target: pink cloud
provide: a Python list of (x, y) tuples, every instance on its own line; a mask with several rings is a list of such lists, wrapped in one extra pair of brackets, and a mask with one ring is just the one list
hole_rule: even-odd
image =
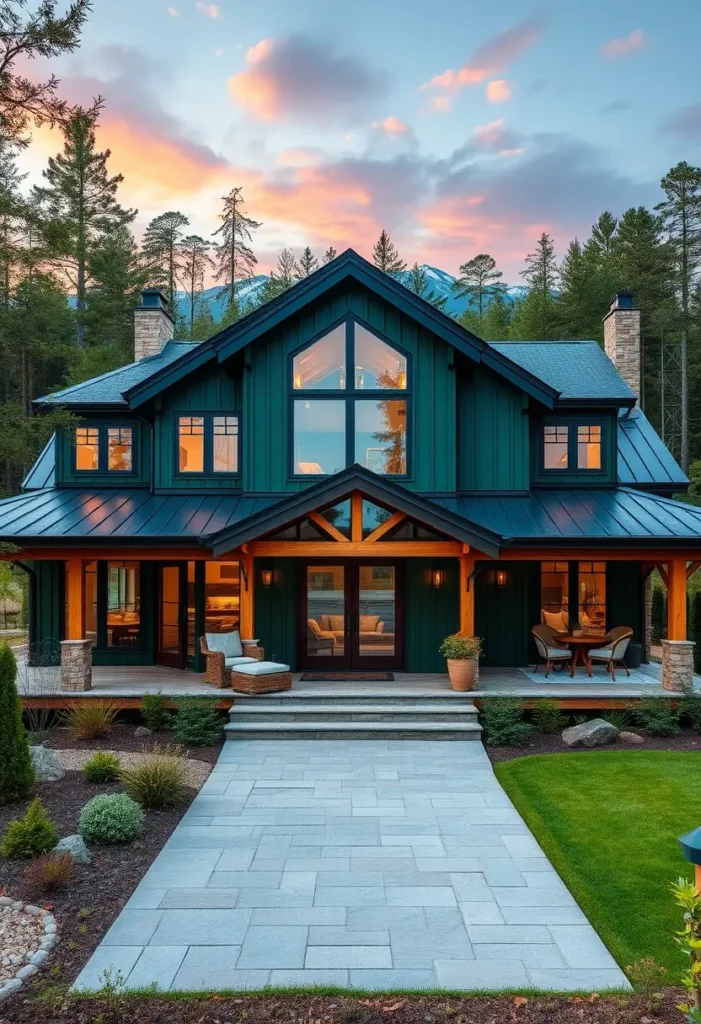
[(487, 100), (491, 103), (498, 104), (506, 102), (511, 98), (512, 92), (512, 88), (509, 82), (503, 79), (495, 80), (489, 82), (486, 89), (486, 94)]
[(478, 125), (474, 131), (474, 137), (479, 143), (486, 144), (492, 144), (498, 142), (503, 136), (504, 119), (500, 118), (485, 125)]
[(488, 40), (476, 49), (468, 61), (456, 71), (450, 68), (421, 86), (423, 90), (432, 89), (455, 94), (463, 88), (476, 85), (506, 69), (535, 43), (543, 32), (544, 22), (540, 16), (521, 23), (505, 30)]
[(601, 52), (606, 59), (613, 59), (641, 49), (645, 46), (647, 41), (644, 33), (642, 29), (637, 29), (630, 32), (627, 36), (613, 39), (609, 41), (601, 47)]
[(409, 126), (398, 118), (394, 116), (388, 116), (382, 121), (376, 121), (372, 123), (372, 128), (382, 132), (391, 137), (395, 137), (408, 134), (411, 130)]
[(212, 19), (217, 19), (220, 14), (220, 10), (219, 6), (213, 3), (208, 3), (203, 0), (196, 0), (195, 6), (199, 12)]
[(175, 18), (179, 18), (181, 15), (180, 11), (176, 8), (171, 6), (167, 8), (167, 12), (171, 17)]
[(312, 147), (291, 147), (280, 152), (277, 157), (277, 164), (284, 167), (296, 167), (313, 166), (318, 165), (321, 161), (322, 155), (321, 151)]

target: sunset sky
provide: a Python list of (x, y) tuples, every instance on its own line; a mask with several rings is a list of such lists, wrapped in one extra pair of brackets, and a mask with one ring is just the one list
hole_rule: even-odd
[[(584, 235), (603, 208), (618, 214), (629, 206), (659, 202), (659, 177), (679, 159), (701, 163), (701, 75), (698, 63), (701, 4), (695, 0), (561, 0), (557, 3), (391, 0), (218, 0), (95, 0), (80, 52), (51, 66), (62, 79), (61, 94), (75, 102), (105, 96), (99, 143), (112, 149), (111, 169), (125, 174), (121, 202), (138, 208), (137, 234), (154, 214), (177, 208), (190, 217), (191, 229), (206, 236), (215, 228), (220, 196), (236, 185), (243, 186), (249, 214), (264, 223), (254, 241), (262, 272), (271, 268), (280, 247), (353, 247), (366, 256), (384, 226), (407, 258), (452, 271), (479, 252), (492, 252), (509, 282), (517, 283), (524, 256), (542, 229), (553, 233), (560, 255), (574, 234)], [(40, 131), (23, 162), (36, 180), (48, 155), (61, 147), (56, 132)]]

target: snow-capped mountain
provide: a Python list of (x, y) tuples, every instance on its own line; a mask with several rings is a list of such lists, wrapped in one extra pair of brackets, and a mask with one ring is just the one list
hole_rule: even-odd
[[(426, 273), (430, 288), (440, 297), (448, 297), (444, 311), (458, 317), (467, 307), (466, 297), (456, 297), (453, 292), (454, 276), (440, 269), (425, 264), (421, 267)], [(268, 279), (268, 275), (257, 275), (237, 286), (237, 293), (243, 305), (249, 303), (255, 304), (265, 283)], [(215, 322), (220, 320), (224, 311), (224, 302), (217, 297), (221, 287), (217, 286), (205, 290), (202, 294), (203, 299), (208, 303)], [(510, 302), (524, 297), (528, 289), (522, 285), (508, 286), (505, 297)], [(187, 295), (183, 292), (176, 292), (178, 313), (187, 316)], [(398, 276), (402, 283), (407, 283), (409, 276), (409, 270)]]

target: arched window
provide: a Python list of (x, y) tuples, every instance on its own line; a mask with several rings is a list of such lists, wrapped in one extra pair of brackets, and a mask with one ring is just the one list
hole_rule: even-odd
[(355, 462), (381, 475), (407, 476), (407, 437), (409, 368), (407, 355), (350, 318), (293, 355), (291, 369), (293, 438), (292, 471), (293, 476), (332, 475)]

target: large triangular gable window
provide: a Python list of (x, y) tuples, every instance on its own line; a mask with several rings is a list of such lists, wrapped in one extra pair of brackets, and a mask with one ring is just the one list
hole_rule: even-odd
[(404, 476), (408, 475), (408, 428), (410, 369), (408, 355), (349, 317), (295, 354), (292, 359), (291, 374), (293, 438), (292, 476), (331, 475), (354, 463), (381, 475)]

